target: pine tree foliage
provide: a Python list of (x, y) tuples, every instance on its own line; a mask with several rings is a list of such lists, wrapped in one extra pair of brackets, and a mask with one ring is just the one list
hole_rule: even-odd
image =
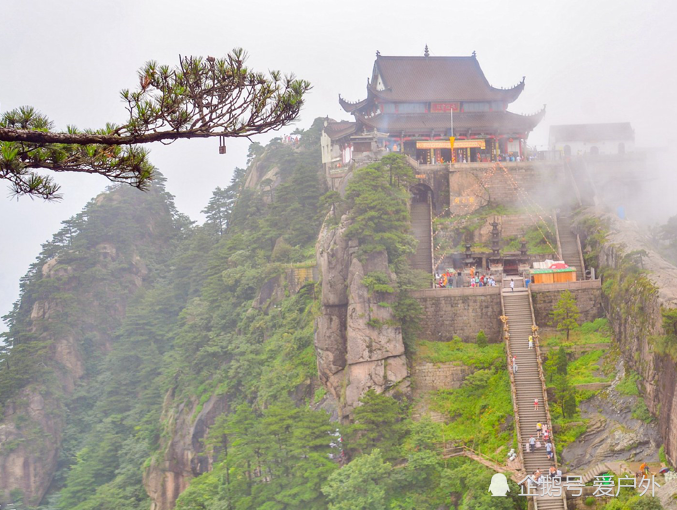
[[(354, 217), (353, 234), (365, 251), (384, 249), (398, 281), (390, 282), (398, 296), (394, 308), (406, 338), (415, 338), (418, 305), (405, 291), (421, 286), (422, 280), (406, 263), (415, 243), (409, 230), (407, 172), (396, 159), (356, 173), (347, 201), (333, 195), (324, 201), (319, 149), (322, 119), (318, 119), (294, 148), (275, 139), (265, 147), (252, 143), (248, 172), (237, 171), (228, 187), (216, 190), (205, 210), (206, 224), (198, 227), (175, 211), (171, 198), (160, 185), (143, 195), (125, 186), (97, 198), (55, 234), (22, 282), (22, 298), (9, 317), (8, 345), (0, 355), (0, 402), (11, 402), (26, 385), (51, 390), (59, 368), (49, 358), (55, 334), (75, 334), (86, 371), (71, 393), (53, 391), (65, 423), (57, 470), (48, 499), (49, 510), (146, 509), (151, 505), (142, 483), (144, 470), (163, 459), (175, 426), (167, 416), (189, 411), (195, 420), (206, 401), (222, 398), (229, 411), (218, 418), (199, 447), (214, 460), (210, 471), (194, 478), (177, 502), (177, 510), (380, 508), (389, 509), (437, 509), (449, 503), (449, 493), (457, 494), (460, 508), (490, 508), (486, 493), (490, 471), (460, 460), (445, 461), (440, 454), (441, 428), (430, 421), (412, 422), (408, 405), (390, 396), (368, 392), (355, 412), (355, 425), (338, 425), (317, 405), (324, 402), (317, 375), (313, 322), (319, 311), (318, 286), (312, 281), (293, 292), (286, 284), (288, 268), (315, 260), (314, 246), (321, 222), (333, 207)], [(55, 303), (50, 316), (28, 328), (35, 304), (46, 301)], [(273, 167), (279, 169), (275, 181), (256, 188), (244, 185), (262, 178)], [(507, 498), (498, 508), (523, 508), (523, 502)], [(263, 298), (262, 287), (279, 289), (270, 300)], [(371, 214), (372, 206), (381, 212), (380, 220)]]
[(207, 218), (207, 225), (213, 228), (219, 235), (223, 235), (226, 231), (229, 224), (235, 203), (242, 190), (243, 180), (246, 170), (241, 168), (235, 168), (234, 173), (230, 184), (226, 189), (217, 187), (212, 194), (207, 206), (202, 212)]
[(562, 331), (566, 331), (566, 338), (568, 342), (569, 340), (570, 331), (579, 327), (578, 326), (577, 320), (580, 314), (579, 310), (577, 306), (575, 296), (568, 290), (566, 290), (561, 293), (560, 297), (551, 314), (558, 330)]
[[(140, 279), (156, 277), (152, 265), (166, 262), (174, 238), (186, 219), (174, 209), (171, 197), (162, 188), (162, 180), (148, 194), (142, 195), (130, 189), (115, 188), (88, 204), (82, 212), (64, 223), (64, 227), (43, 247), (43, 251), (21, 282), (21, 298), (5, 318), (10, 330), (3, 334), (5, 350), (0, 361), (0, 407), (30, 381), (46, 383), (55, 370), (61, 370), (53, 360), (51, 347), (55, 337), (66, 335), (88, 339), (83, 346), (95, 349), (120, 323), (120, 312), (137, 290)], [(98, 331), (99, 338), (93, 337), (90, 331)]]
[(294, 120), (299, 113), (310, 85), (307, 81), (273, 71), (267, 75), (253, 71), (246, 66), (247, 53), (237, 48), (223, 58), (180, 57), (178, 66), (174, 67), (151, 61), (138, 71), (139, 87), (136, 91), (124, 90), (120, 92), (130, 118), (122, 125), (109, 124), (103, 129), (81, 131), (70, 125), (66, 132), (55, 132), (52, 121), (31, 107), (23, 107), (7, 112), (0, 117), (0, 179), (8, 180), (13, 194), (35, 196), (47, 199), (59, 199), (59, 187), (51, 177), (38, 174), (36, 170), (45, 169), (57, 172), (82, 172), (102, 175), (115, 182), (122, 182), (146, 190), (155, 170), (148, 160), (148, 151), (137, 145), (153, 142), (169, 142), (183, 138), (228, 137), (247, 137), (281, 128)]
[(400, 167), (396, 158), (390, 166), (379, 162), (357, 170), (353, 178), (349, 181), (346, 191), (346, 198), (350, 204), (350, 218), (352, 223), (346, 232), (347, 237), (358, 239), (361, 253), (368, 253), (385, 250), (391, 263), (415, 252), (415, 240), (410, 233), (410, 221), (408, 207), (409, 194), (406, 185), (407, 179), (413, 177), (413, 171), (407, 166), (408, 172), (397, 170), (397, 176), (401, 173), (407, 178), (400, 180), (392, 178), (391, 168), (395, 166)]
[(351, 428), (349, 436), (349, 447), (361, 453), (368, 453), (378, 448), (387, 460), (399, 457), (399, 446), (406, 433), (403, 420), (406, 415), (406, 408), (393, 398), (382, 394), (378, 394), (371, 388), (360, 400), (362, 404), (355, 410), (354, 424)]

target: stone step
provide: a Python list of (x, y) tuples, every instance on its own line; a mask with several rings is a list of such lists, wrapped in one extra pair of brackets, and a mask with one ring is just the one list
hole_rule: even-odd
[[(532, 335), (533, 315), (528, 290), (518, 294), (504, 291), (503, 296), (503, 313), (508, 316), (508, 321), (510, 336), (509, 344), (510, 354), (516, 356), (518, 370), (512, 380), (514, 395), (516, 401), (520, 432), (523, 442), (527, 442), (531, 436), (536, 436), (536, 423), (547, 423), (542, 382), (539, 373), (539, 359), (534, 348), (529, 349), (528, 337)], [(552, 463), (547, 457), (544, 440), (540, 439), (542, 447), (535, 452), (523, 453), (524, 467), (529, 473), (538, 468), (545, 473)], [(547, 502), (548, 508), (564, 508), (562, 501), (549, 499)], [(533, 408), (535, 398), (539, 401), (538, 409)]]

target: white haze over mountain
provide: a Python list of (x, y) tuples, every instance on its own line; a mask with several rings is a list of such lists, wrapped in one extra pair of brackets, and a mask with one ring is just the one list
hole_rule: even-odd
[[(0, 54), (0, 110), (5, 111), (28, 103), (49, 116), (61, 130), (69, 123), (85, 129), (125, 120), (119, 90), (137, 86), (136, 70), (148, 59), (175, 65), (179, 54), (222, 55), (238, 45), (250, 52), (250, 65), (257, 70), (278, 69), (312, 81), (313, 87), (297, 127), (306, 127), (317, 115), (348, 119), (337, 103), (338, 94), (352, 101), (363, 98), (377, 49), (384, 55), (422, 55), (426, 43), (433, 55), (469, 55), (476, 50), (481, 67), (494, 87), (511, 87), (526, 74), (526, 89), (509, 110), (529, 114), (548, 104), (546, 118), (530, 137), (529, 143), (545, 149), (551, 124), (630, 121), (635, 129), (637, 147), (663, 147), (675, 144), (677, 71), (674, 58), (677, 37), (672, 24), (677, 14), (677, 4), (668, 0), (639, 2), (622, 0), (547, 2), (540, 0), (487, 0), (479, 2), (414, 2), (398, 0), (382, 3), (346, 0), (340, 2), (309, 0), (282, 2), (274, 0), (223, 1), (121, 0), (114, 2), (78, 0), (4, 0), (0, 17), (3, 50)], [(87, 201), (105, 188), (107, 181), (100, 177), (59, 175), (65, 199), (57, 204), (0, 197), (0, 314), (7, 313), (18, 296), (18, 280), (63, 220), (78, 212)], [(248, 141), (228, 141), (228, 155), (219, 157), (216, 140), (196, 140), (152, 147), (152, 162), (168, 177), (167, 189), (175, 195), (178, 208), (198, 221), (214, 187), (228, 184), (234, 166), (244, 166)], [(648, 192), (649, 203), (658, 204), (666, 217), (675, 186), (672, 160), (665, 161), (665, 179)], [(275, 135), (260, 136), (262, 144)]]

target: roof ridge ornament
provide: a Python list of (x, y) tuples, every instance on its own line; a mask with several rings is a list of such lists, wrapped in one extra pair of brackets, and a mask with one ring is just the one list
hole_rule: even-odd
[(472, 57), (475, 58), (477, 57), (475, 49), (472, 53)]
[(376, 56), (377, 58), (380, 57), (380, 52), (378, 49), (376, 52)]
[(429, 57), (430, 55), (428, 46), (426, 43), (424, 51), (424, 57)]

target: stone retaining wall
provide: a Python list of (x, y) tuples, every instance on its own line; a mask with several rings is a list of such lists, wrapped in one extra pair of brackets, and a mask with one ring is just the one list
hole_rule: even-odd
[(600, 280), (546, 284), (530, 284), (536, 324), (543, 330), (553, 329), (551, 313), (558, 301), (562, 292), (568, 290), (574, 295), (580, 314), (578, 323), (589, 322), (604, 316), (604, 311), (602, 305), (602, 293)]
[(416, 362), (413, 367), (412, 374), (416, 393), (434, 391), (442, 389), (455, 389), (460, 388), (465, 378), (473, 372), (472, 368), (464, 365), (452, 362), (440, 363)]
[[(478, 288), (459, 288), (419, 290), (410, 293), (424, 309), (420, 321), (421, 331), (418, 338), (426, 340), (448, 342), (456, 335), (466, 342), (475, 342), (478, 331), (483, 330), (487, 336), (489, 342), (499, 342), (501, 326), (499, 317), (502, 313), (499, 287), (482, 287)], [(601, 286), (599, 280), (566, 283), (531, 285), (532, 297), (536, 322), (544, 331), (553, 327), (548, 325), (552, 320), (550, 314), (560, 297), (562, 290), (570, 290), (575, 297), (580, 311), (579, 323), (591, 321), (604, 316), (602, 305)]]
[(483, 330), (487, 336), (489, 342), (500, 342), (500, 316), (502, 312), (498, 286), (474, 288), (431, 289), (412, 292), (412, 296), (416, 298), (423, 308), (423, 314), (420, 320), (421, 330), (419, 338), (431, 341), (451, 341), (455, 335), (466, 342), (475, 342), (478, 331)]
[(455, 197), (473, 197), (483, 205), (487, 201), (496, 204), (509, 205), (522, 204), (525, 194), (531, 199), (542, 203), (548, 203), (555, 199), (561, 198), (561, 194), (557, 194), (554, 190), (568, 187), (568, 182), (561, 162), (504, 162), (499, 166), (494, 163), (469, 163), (452, 165), (449, 177), (450, 201), (451, 208), (464, 206), (455, 203)]

